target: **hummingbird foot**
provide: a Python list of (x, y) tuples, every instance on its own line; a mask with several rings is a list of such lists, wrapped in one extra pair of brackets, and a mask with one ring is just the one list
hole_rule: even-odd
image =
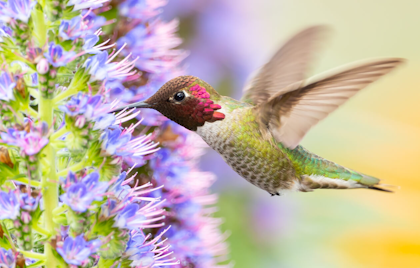
[(276, 192), (278, 193), (270, 193), (272, 197), (273, 196), (280, 196), (280, 193)]

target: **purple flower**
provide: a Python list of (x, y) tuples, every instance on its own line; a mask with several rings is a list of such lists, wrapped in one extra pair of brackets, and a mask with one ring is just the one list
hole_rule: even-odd
[(159, 183), (165, 184), (165, 187), (169, 189), (178, 189), (184, 187), (185, 181), (184, 179), (188, 174), (191, 170), (191, 168), (182, 157), (174, 152), (167, 148), (163, 148), (156, 153), (156, 157), (151, 160), (150, 165), (154, 172), (154, 176)]
[(126, 178), (127, 173), (125, 171), (121, 173), (115, 183), (114, 183), (110, 186), (108, 191), (114, 193), (112, 194), (120, 200), (124, 199), (130, 192), (131, 188), (129, 185), (124, 184), (124, 182)]
[(114, 226), (119, 227), (117, 228), (135, 229), (142, 225), (147, 218), (146, 216), (140, 214), (139, 216), (136, 211), (139, 211), (140, 207), (139, 205), (135, 203), (131, 203), (123, 208), (117, 215), (114, 220), (115, 220)]
[(140, 230), (139, 232), (134, 232), (130, 234), (130, 239), (127, 246), (126, 254), (130, 257), (128, 258), (132, 261), (131, 265), (135, 267), (152, 267), (154, 263), (154, 255), (155, 255), (153, 251), (154, 245), (144, 245), (146, 238)]
[[(3, 26), (1, 25), (1, 21), (0, 22), (0, 43), (3, 42), (3, 37), (10, 37), (12, 35), (12, 31), (9, 27), (5, 26)], [(0, 20), (1, 20), (1, 16), (0, 15)]]
[(166, 23), (159, 20), (156, 20), (150, 23), (147, 28), (143, 25), (139, 25), (133, 29), (125, 36), (118, 40), (117, 44), (121, 46), (125, 43), (127, 43), (128, 48), (132, 51), (134, 56), (139, 57), (139, 59), (136, 63), (136, 67), (142, 70), (152, 73), (162, 73), (172, 69), (175, 69), (187, 55), (184, 51), (174, 49), (182, 43), (182, 40), (175, 35), (178, 25), (178, 21), (174, 20), (170, 22)]
[(99, 39), (99, 37), (98, 36), (94, 34), (89, 34), (91, 35), (87, 35), (84, 39), (84, 42), (83, 49), (86, 53), (95, 54), (100, 52), (100, 50), (98, 50), (94, 49), (94, 46), (98, 43)]
[(36, 197), (35, 198), (30, 195), (26, 193), (21, 193), (20, 195), (21, 203), (20, 201), (20, 206), (23, 210), (28, 211), (34, 211), (37, 209), (41, 196), (39, 195)]
[(0, 248), (0, 267), (7, 267), (5, 268), (11, 267), (15, 267), (16, 257), (11, 249), (7, 250), (3, 248)]
[(7, 26), (3, 25), (0, 24), (0, 36), (7, 36), (5, 37), (11, 36), (13, 32), (12, 29)]
[(103, 199), (103, 195), (108, 187), (108, 183), (99, 181), (99, 176), (98, 172), (94, 172), (87, 175), (80, 181), (78, 181), (74, 174), (70, 172), (68, 178), (64, 181), (64, 185), (63, 187), (66, 191), (66, 193), (60, 196), (60, 200), (69, 206), (70, 206), (73, 211), (81, 212), (85, 212), (89, 207), (94, 200), (99, 201)]
[(116, 119), (114, 115), (112, 114), (104, 114), (97, 116), (95, 119), (95, 125), (93, 129), (96, 130), (100, 129), (102, 130), (107, 128), (114, 124), (116, 121)]
[(44, 55), (47, 60), (51, 64), (55, 67), (59, 67), (64, 66), (71, 61), (72, 61), (76, 54), (75, 52), (71, 51), (68, 52), (63, 49), (60, 45), (56, 45), (52, 42), (50, 42), (48, 50), (48, 52), (45, 52)]
[(66, 263), (72, 265), (81, 266), (89, 262), (89, 258), (93, 253), (97, 252), (101, 245), (101, 243), (99, 239), (92, 240), (87, 243), (81, 234), (75, 238), (69, 237), (66, 238), (62, 246), (63, 247), (57, 247), (57, 252), (62, 256)]
[(85, 212), (89, 207), (93, 201), (94, 200), (94, 196), (89, 192), (86, 186), (82, 183), (78, 183), (78, 184), (71, 185), (67, 191), (67, 193), (60, 196), (60, 200), (69, 206), (70, 206), (73, 211), (81, 212)]
[(102, 6), (103, 4), (104, 3), (110, 1), (108, 0), (69, 0), (67, 6), (74, 6), (73, 10), (89, 9), (90, 8), (94, 9)]
[(109, 57), (106, 51), (99, 52), (99, 53), (87, 59), (84, 64), (84, 67), (86, 67), (94, 80), (117, 79), (133, 75), (136, 73), (131, 69), (134, 67), (134, 63), (137, 59), (130, 62), (128, 59), (132, 56), (130, 54), (119, 63), (111, 62), (119, 53), (120, 50)]
[(99, 173), (97, 172), (93, 172), (83, 177), (83, 178), (81, 182), (85, 184), (88, 190), (95, 195), (95, 200), (100, 201), (98, 200), (103, 200), (102, 199), (101, 195), (105, 192), (108, 187), (108, 183), (106, 182), (100, 182), (99, 179)]
[(107, 67), (108, 53), (105, 51), (103, 51), (94, 56), (91, 57), (85, 61), (85, 67), (89, 69), (89, 73), (93, 76), (98, 80), (104, 80), (108, 75), (108, 65)]
[(153, 109), (143, 109), (141, 115), (144, 119), (141, 123), (147, 126), (161, 126), (164, 122), (168, 120), (166, 117), (165, 117), (160, 113)]
[(177, 204), (174, 205), (173, 208), (176, 213), (177, 217), (182, 220), (188, 220), (199, 214), (203, 207), (198, 203), (191, 200), (185, 200), (187, 201)]
[(32, 74), (31, 73), (31, 78), (32, 86), (37, 86), (38, 84), (38, 74), (36, 73)]
[(81, 16), (77, 16), (69, 20), (62, 20), (60, 25), (59, 28), (59, 36), (60, 36), (65, 40), (74, 40), (80, 37), (85, 33)]
[(20, 212), (20, 203), (17, 196), (20, 193), (11, 191), (8, 193), (1, 191), (0, 192), (0, 218), (1, 220), (6, 219), (11, 219), (13, 220), (17, 218)]
[(3, 17), (8, 17), (20, 20), (26, 23), (27, 23), (33, 8), (36, 4), (37, 3), (36, 1), (28, 0), (7, 0), (9, 1), (5, 2), (0, 1), (0, 17), (5, 16)]
[(163, 242), (159, 242), (159, 241), (169, 228), (167, 228), (158, 235), (153, 239), (149, 240), (150, 235), (146, 236), (142, 233), (144, 232), (138, 230), (130, 232), (130, 237), (125, 254), (128, 259), (132, 261), (131, 266), (134, 267), (156, 267), (177, 265), (181, 262), (175, 260), (177, 259), (168, 257), (173, 254), (169, 250), (170, 246), (161, 246)]
[(85, 9), (87, 10), (82, 10), (81, 14), (86, 25), (89, 25), (89, 29), (87, 29), (87, 33), (90, 34), (94, 34), (95, 32), (106, 24), (106, 20), (105, 17), (97, 15), (89, 10)]
[(157, 9), (167, 5), (167, 0), (128, 0), (119, 5), (119, 10), (120, 14), (127, 17), (135, 19), (141, 19), (143, 22), (157, 15), (162, 11)]
[(66, 113), (68, 115), (73, 117), (77, 117), (78, 126), (83, 128), (85, 120), (91, 121), (95, 121), (94, 129), (104, 129), (111, 126), (116, 122), (116, 118), (113, 114), (109, 114), (109, 105), (104, 105), (101, 100), (103, 99), (100, 95), (92, 96), (79, 92), (79, 93), (71, 98), (65, 105), (59, 106), (59, 109)]
[(127, 132), (122, 132), (120, 128), (116, 128), (114, 129), (106, 129), (104, 133), (102, 135), (101, 139), (103, 139), (102, 148), (104, 150), (110, 155), (127, 155), (128, 153), (124, 150), (125, 146), (129, 142), (131, 138), (131, 134)]
[(159, 202), (155, 198), (154, 201), (151, 201), (147, 204), (140, 205), (132, 201), (125, 204), (124, 200), (111, 211), (110, 215), (116, 214), (116, 217), (114, 219), (114, 226), (120, 228), (134, 230), (138, 228), (144, 229), (145, 228), (150, 228), (161, 227), (165, 223), (159, 222), (166, 217), (162, 216), (163, 210), (159, 208), (163, 201)]
[(48, 126), (44, 121), (37, 127), (31, 127), (31, 131), (28, 133), (25, 131), (19, 131), (10, 127), (5, 134), (5, 131), (0, 134), (3, 142), (12, 145), (20, 147), (23, 153), (28, 156), (32, 156), (38, 153), (47, 145), (49, 141), (46, 137), (48, 130)]
[[(87, 95), (81, 92), (78, 93), (78, 94), (74, 96), (64, 105), (59, 106), (59, 109), (71, 116), (74, 116), (83, 114), (87, 111), (88, 107), (88, 103), (90, 98), (89, 95)], [(99, 98), (100, 100), (100, 96), (98, 96)]]
[(156, 152), (160, 148), (156, 148), (158, 144), (153, 142), (149, 140), (150, 135), (137, 137), (131, 140), (131, 133), (134, 128), (122, 131), (120, 128), (116, 128), (112, 129), (106, 129), (100, 138), (103, 140), (102, 144), (102, 148), (106, 153), (110, 155), (125, 156), (132, 156), (136, 157)]
[(13, 89), (15, 88), (16, 84), (13, 80), (13, 78), (10, 73), (5, 72), (1, 72), (0, 75), (0, 100), (8, 101), (13, 100), (15, 99)]

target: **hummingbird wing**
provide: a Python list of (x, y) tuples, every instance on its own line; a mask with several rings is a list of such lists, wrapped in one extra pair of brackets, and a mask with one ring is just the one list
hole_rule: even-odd
[(321, 79), (315, 77), (306, 81), (296, 83), (290, 86), (273, 96), (266, 102), (261, 104), (255, 108), (258, 112), (260, 122), (268, 127), (271, 133), (277, 141), (282, 143), (288, 148), (293, 149), (297, 146), (309, 129), (336, 109), (363, 88), (389, 72), (395, 67), (401, 63), (403, 59), (393, 58), (388, 58), (367, 62), (369, 63), (359, 64), (354, 67), (338, 72), (332, 75), (321, 75)]
[(277, 93), (291, 84), (305, 79), (310, 66), (317, 51), (323, 36), (325, 35), (328, 29), (326, 26), (313, 26), (298, 33), (282, 46), (268, 62), (251, 77), (244, 88), (244, 95), (242, 101), (257, 105), (268, 100), (273, 95)]

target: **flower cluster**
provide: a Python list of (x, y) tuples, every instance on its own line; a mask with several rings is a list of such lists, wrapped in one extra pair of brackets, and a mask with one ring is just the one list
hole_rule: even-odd
[(175, 48), (182, 42), (176, 35), (178, 21), (164, 22), (157, 17), (167, 0), (126, 0), (122, 1), (94, 0), (45, 1), (27, 0), (0, 1), (0, 141), (0, 267), (126, 267), (142, 268), (171, 266), (178, 267), (217, 267), (227, 252), (224, 235), (218, 229), (220, 221), (212, 217), (217, 197), (208, 192), (214, 176), (196, 170), (195, 161), (200, 153), (193, 147), (193, 134), (169, 121), (157, 113), (148, 111), (124, 110), (116, 114), (110, 113), (115, 107), (146, 98), (172, 77), (182, 74), (183, 68), (180, 64), (187, 53)]

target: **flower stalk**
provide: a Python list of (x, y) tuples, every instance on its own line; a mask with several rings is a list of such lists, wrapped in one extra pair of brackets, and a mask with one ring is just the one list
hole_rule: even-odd
[[(120, 105), (142, 99), (153, 93), (165, 82), (182, 71), (179, 65), (186, 53), (175, 48), (181, 41), (176, 35), (177, 21), (164, 23), (156, 18), (166, 1), (118, 0), (111, 3), (107, 0), (10, 0), (0, 3), (0, 235), (7, 238), (0, 241), (0, 267), (64, 267), (77, 268), (127, 267), (144, 268), (171, 266), (179, 268), (185, 266), (204, 267), (218, 267), (217, 256), (225, 254), (224, 239), (205, 207), (214, 204), (215, 197), (208, 196), (209, 176), (196, 170), (192, 164), (193, 146), (186, 141), (191, 134), (154, 114), (133, 109), (114, 114), (109, 112)], [(201, 250), (182, 249), (181, 244), (189, 239), (199, 242)], [(130, 21), (124, 29), (120, 27), (119, 21)], [(192, 179), (205, 177), (201, 184)], [(115, 7), (115, 12), (106, 12)]]

